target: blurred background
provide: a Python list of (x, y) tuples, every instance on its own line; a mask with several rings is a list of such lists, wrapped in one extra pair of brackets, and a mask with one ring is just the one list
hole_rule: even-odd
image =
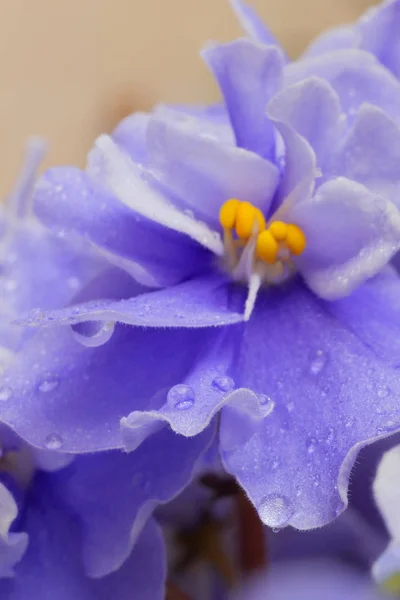
[[(208, 72), (198, 56), (199, 50), (207, 40), (227, 41), (242, 34), (226, 0), (0, 0), (0, 130), (2, 135), (0, 191), (2, 195), (9, 189), (19, 163), (24, 141), (29, 134), (44, 135), (51, 142), (47, 164), (64, 163), (82, 164), (94, 137), (102, 131), (109, 131), (120, 119), (133, 110), (149, 109), (155, 102), (208, 102), (218, 98), (218, 92)], [(292, 57), (297, 56), (314, 36), (325, 28), (354, 20), (369, 6), (374, 4), (374, 0), (247, 0), (257, 9)]]

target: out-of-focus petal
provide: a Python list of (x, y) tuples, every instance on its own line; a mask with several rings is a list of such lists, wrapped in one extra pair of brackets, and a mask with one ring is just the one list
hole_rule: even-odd
[(85, 575), (81, 555), (81, 538), (78, 522), (55, 499), (50, 486), (46, 486), (41, 482), (35, 485), (35, 490), (31, 492), (29, 506), (26, 511), (25, 521), (29, 538), (29, 545), (24, 558), (16, 568), (16, 576), (11, 579), (0, 579), (0, 595), (3, 600), (26, 600), (27, 596), (32, 600), (109, 600), (114, 597), (120, 600), (131, 600), (133, 594), (142, 600), (163, 600), (166, 570), (164, 544), (160, 533), (154, 521), (150, 520), (143, 530), (132, 552), (120, 570), (102, 579), (91, 579)]
[(275, 45), (279, 46), (279, 44), (263, 21), (259, 18), (254, 9), (242, 0), (230, 0), (231, 5), (239, 20), (243, 28), (251, 38), (260, 43), (268, 45)]
[(400, 26), (400, 4), (399, 0), (387, 0), (366, 12), (357, 25), (356, 28), (361, 38), (361, 48), (374, 54), (381, 62), (385, 66), (393, 72), (396, 77), (400, 78), (400, 39), (398, 34)]
[(236, 138), (237, 146), (256, 153), (265, 158), (274, 160), (275, 155), (275, 134), (273, 126), (266, 114), (266, 106), (282, 85), (283, 56), (281, 51), (275, 46), (267, 46), (246, 40), (237, 40), (231, 43), (214, 45), (205, 49), (202, 54), (219, 84)]
[(190, 482), (196, 469), (197, 463), (210, 444), (215, 434), (215, 425), (190, 440), (167, 429), (157, 433), (150, 438), (137, 450), (129, 455), (120, 451), (116, 451), (77, 458), (72, 466), (66, 471), (60, 472), (54, 479), (57, 489), (63, 500), (76, 514), (82, 525), (82, 539), (83, 555), (86, 573), (92, 577), (101, 577), (119, 569), (129, 556), (149, 518), (156, 507), (171, 500)]
[(339, 96), (343, 111), (349, 119), (353, 119), (359, 106), (366, 102), (380, 107), (393, 119), (400, 121), (400, 82), (387, 69), (382, 66), (372, 54), (359, 50), (341, 50), (334, 52), (294, 62), (286, 67), (284, 81), (285, 87), (301, 81), (311, 76), (316, 76), (327, 80)]
[(4, 484), (0, 481), (0, 578), (6, 578), (13, 577), (15, 565), (22, 559), (28, 545), (28, 535), (23, 532), (13, 532), (9, 530), (18, 514), (18, 508), (12, 494)]
[(244, 585), (238, 593), (233, 595), (232, 600), (266, 600), (270, 598), (277, 600), (319, 600), (323, 598), (327, 600), (385, 600), (386, 596), (377, 589), (367, 575), (338, 561), (322, 560), (311, 560), (289, 561), (273, 564), (265, 575), (260, 575)]
[(332, 170), (340, 175), (362, 183), (371, 190), (389, 199), (400, 208), (400, 127), (393, 121), (379, 108), (366, 104), (361, 107), (351, 128), (335, 153), (336, 155), (333, 160)]
[(296, 259), (296, 263), (308, 285), (319, 297), (333, 299), (348, 295), (364, 281), (378, 273), (390, 260), (400, 248), (400, 213), (395, 205), (386, 199), (369, 191), (364, 185), (344, 178), (337, 178), (322, 185), (312, 198), (296, 205), (290, 213), (290, 219), (302, 228), (307, 240), (307, 245), (303, 254)]
[[(283, 288), (267, 291), (261, 294), (251, 319), (246, 326), (237, 364), (233, 371), (237, 386), (248, 390), (249, 402), (252, 396), (253, 409), (246, 412), (236, 407), (224, 406), (221, 416), (220, 443), (224, 465), (228, 471), (236, 476), (256, 507), (263, 521), (273, 527), (281, 527), (290, 524), (299, 529), (308, 529), (320, 526), (334, 519), (346, 506), (349, 474), (359, 448), (378, 437), (388, 435), (399, 429), (400, 423), (399, 393), (400, 379), (397, 371), (377, 356), (373, 348), (361, 336), (361, 332), (353, 333), (350, 319), (344, 324), (329, 313), (329, 304), (319, 300), (299, 282), (295, 281)], [(392, 320), (393, 314), (392, 310), (375, 316), (383, 322)], [(360, 293), (354, 303), (362, 309), (361, 287)], [(260, 415), (260, 408), (264, 408), (265, 416)]]
[(320, 56), (321, 55), (339, 50), (358, 48), (361, 40), (360, 36), (353, 25), (344, 25), (327, 30), (317, 37), (308, 47), (301, 58), (303, 59)]
[(146, 150), (146, 139), (147, 129), (150, 118), (150, 114), (141, 112), (135, 112), (122, 120), (117, 126), (112, 133), (113, 140), (127, 152), (133, 161), (142, 164), (146, 162), (147, 153)]
[(316, 77), (312, 77), (287, 88), (275, 96), (268, 106), (268, 115), (277, 121), (282, 122), (289, 126), (309, 142), (317, 157), (317, 166), (323, 170), (328, 162), (334, 146), (338, 141), (340, 134), (340, 124), (339, 120), (341, 109), (339, 99), (332, 87), (325, 81)]

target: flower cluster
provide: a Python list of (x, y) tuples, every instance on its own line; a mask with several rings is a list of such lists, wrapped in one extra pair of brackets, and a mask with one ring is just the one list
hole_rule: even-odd
[[(180, 528), (165, 506), (182, 491), (186, 504), (198, 503), (199, 482), (222, 477), (223, 487), (249, 499), (264, 524), (274, 528), (314, 529), (335, 520), (348, 505), (349, 476), (360, 448), (400, 430), (400, 282), (393, 262), (400, 247), (400, 0), (390, 0), (366, 13), (358, 23), (322, 34), (299, 59), (292, 63), (250, 7), (240, 0), (231, 1), (249, 36), (231, 43), (209, 45), (202, 54), (220, 87), (224, 102), (210, 107), (158, 106), (151, 114), (136, 113), (123, 120), (112, 134), (97, 138), (84, 170), (65, 166), (49, 169), (35, 184), (31, 212), (32, 180), (44, 149), (38, 139), (31, 142), (19, 180), (0, 215), (0, 412), (2, 453), (0, 475), (0, 594), (7, 600), (27, 599), (27, 583), (34, 583), (30, 598), (126, 599), (162, 600), (167, 572), (164, 545), (155, 516), (167, 527)], [(196, 513), (208, 534), (206, 548), (216, 548), (215, 531), (217, 490)], [(303, 564), (282, 598), (292, 598), (312, 568), (325, 583), (338, 569)], [(376, 564), (377, 580), (386, 582), (400, 566), (395, 541)], [(360, 590), (360, 597), (377, 593), (354, 573), (345, 572), (342, 581)], [(212, 563), (231, 580), (222, 554), (214, 551)], [(262, 578), (243, 594), (258, 599), (265, 582)], [(193, 545), (200, 545), (201, 531), (189, 535)], [(279, 570), (271, 590), (284, 586)]]

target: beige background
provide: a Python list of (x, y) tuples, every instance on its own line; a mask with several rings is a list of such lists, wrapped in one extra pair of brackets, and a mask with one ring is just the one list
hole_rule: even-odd
[[(28, 135), (37, 133), (47, 137), (52, 145), (46, 164), (73, 162), (81, 164), (94, 136), (112, 127), (118, 119), (134, 109), (147, 109), (156, 101), (204, 102), (216, 98), (217, 91), (211, 78), (198, 56), (198, 51), (207, 39), (225, 41), (242, 34), (226, 0), (0, 0), (0, 127), (2, 143), (0, 147), (1, 172), (0, 194), (9, 189), (19, 161), (24, 140)], [(374, 1), (370, 0), (249, 0), (266, 20), (292, 56), (298, 54), (310, 39), (324, 28), (352, 20)]]

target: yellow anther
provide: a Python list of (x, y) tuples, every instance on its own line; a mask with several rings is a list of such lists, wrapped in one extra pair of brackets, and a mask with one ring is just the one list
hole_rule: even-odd
[(274, 237), (269, 230), (265, 230), (258, 235), (256, 247), (256, 257), (270, 264), (276, 263), (279, 246), (277, 242)]
[(293, 255), (298, 256), (303, 252), (306, 246), (306, 238), (301, 228), (293, 224), (289, 224), (287, 227), (287, 236), (285, 242), (290, 251)]
[(223, 204), (220, 210), (219, 218), (221, 225), (224, 229), (232, 229), (235, 227), (238, 209), (240, 201), (236, 199), (230, 199)]
[(250, 202), (241, 202), (237, 210), (236, 223), (236, 232), (238, 237), (242, 239), (246, 239), (250, 238), (254, 231), (256, 223), (257, 225), (257, 232), (262, 232), (265, 228), (265, 220), (263, 215), (259, 209), (254, 207)]
[(269, 227), (269, 229), (274, 238), (278, 241), (282, 241), (286, 240), (287, 235), (288, 231), (288, 225), (285, 223), (281, 221), (274, 221)]

